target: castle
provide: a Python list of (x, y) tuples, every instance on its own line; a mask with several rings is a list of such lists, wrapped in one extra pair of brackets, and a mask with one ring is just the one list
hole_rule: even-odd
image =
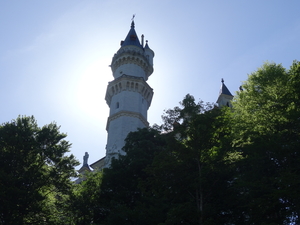
[[(118, 158), (119, 155), (124, 155), (125, 153), (122, 149), (125, 143), (124, 141), (130, 131), (135, 131), (139, 128), (147, 127), (149, 124), (147, 120), (147, 112), (150, 106), (153, 95), (153, 89), (147, 83), (148, 78), (153, 72), (153, 64), (154, 52), (149, 48), (148, 41), (144, 42), (144, 35), (141, 36), (141, 43), (136, 33), (134, 20), (132, 21), (130, 29), (124, 41), (121, 41), (121, 47), (114, 55), (110, 66), (113, 74), (114, 80), (108, 83), (105, 98), (110, 110), (106, 128), (108, 132), (106, 150), (106, 156), (95, 162), (90, 165), (92, 169), (96, 170), (110, 166), (112, 158)], [(217, 102), (219, 106), (229, 106), (233, 96), (225, 85), (223, 78)], [(88, 153), (85, 153), (83, 166), (78, 172), (82, 174), (86, 171), (91, 171), (87, 162), (88, 157)]]

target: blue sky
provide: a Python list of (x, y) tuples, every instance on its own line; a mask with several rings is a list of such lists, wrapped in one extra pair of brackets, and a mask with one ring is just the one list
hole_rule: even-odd
[(53, 0), (7, 1), (1, 0), (0, 5), (0, 83), (1, 123), (14, 119), (19, 115), (34, 115), (40, 126), (54, 121), (61, 126), (61, 131), (68, 134), (67, 140), (73, 143), (71, 151), (81, 162), (85, 151), (90, 152), (89, 164), (94, 162), (105, 155), (105, 149), (107, 134), (105, 128), (109, 110), (104, 99), (107, 85), (113, 78), (109, 65), (114, 54), (120, 48), (120, 41), (124, 39), (129, 31), (132, 15), (135, 14), (136, 33), (140, 36), (144, 34), (155, 54), (154, 63), (154, 72), (147, 81), (154, 90), (154, 96), (148, 114), (150, 124), (160, 124), (163, 110), (176, 107), (186, 94), (190, 93), (198, 100), (213, 102), (217, 100), (222, 77), (229, 89), (233, 94), (250, 73), (254, 71), (266, 61), (281, 63), (286, 67), (290, 66), (293, 60), (299, 60), (300, 34), (300, 1), (296, 0), (281, 1), (277, 0), (212, 0), (208, 1), (194, 0), (187, 1), (173, 0), (146, 1), (98, 0), (81, 1), (77, 0)]

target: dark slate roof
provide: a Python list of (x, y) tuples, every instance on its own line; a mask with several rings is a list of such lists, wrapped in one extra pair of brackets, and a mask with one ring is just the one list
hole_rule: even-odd
[(88, 164), (84, 164), (78, 171), (80, 173), (85, 170), (91, 171), (90, 166), (89, 168)]
[(221, 82), (222, 82), (220, 90), (220, 94), (219, 92), (220, 96), (222, 94), (233, 96), (228, 89), (224, 83), (224, 81), (222, 78)]
[(121, 47), (123, 47), (127, 45), (133, 45), (143, 48), (142, 45), (141, 45), (135, 30), (134, 27), (135, 29), (134, 21), (132, 21), (131, 26), (131, 28), (124, 41), (122, 42)]
[(151, 50), (148, 44), (148, 40), (146, 40), (146, 46), (145, 44), (144, 50), (150, 50), (153, 54), (154, 57), (154, 53), (152, 49)]
[(148, 41), (146, 41), (145, 49), (150, 49), (148, 43)]

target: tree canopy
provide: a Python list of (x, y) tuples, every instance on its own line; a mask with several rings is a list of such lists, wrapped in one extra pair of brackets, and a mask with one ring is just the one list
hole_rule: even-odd
[(72, 183), (70, 177), (74, 176), (74, 166), (78, 164), (72, 155), (66, 155), (71, 145), (63, 139), (67, 136), (59, 132), (59, 128), (54, 122), (39, 129), (33, 117), (21, 117), (0, 126), (0, 156), (2, 160), (0, 167), (0, 224), (65, 224), (148, 225), (156, 224), (163, 225), (190, 224), (207, 225), (221, 224), (226, 225), (252, 225), (299, 224), (300, 220), (300, 162), (299, 158), (300, 136), (300, 62), (294, 61), (288, 70), (280, 64), (266, 63), (250, 75), (232, 101), (232, 108), (226, 107), (220, 108), (211, 103), (196, 102), (192, 95), (187, 94), (177, 107), (165, 111), (162, 124), (129, 133), (124, 148), (125, 154), (113, 160), (110, 167), (86, 176), (86, 180), (79, 184)]
[(164, 122), (161, 126), (155, 125), (153, 130), (145, 129), (129, 134), (124, 149), (128, 154), (113, 162), (112, 167), (104, 171), (99, 202), (105, 205), (106, 212), (102, 219), (103, 224), (247, 224), (259, 224), (263, 225), (280, 224), (297, 224), (299, 220), (299, 200), (298, 188), (300, 184), (299, 141), (299, 126), (300, 72), (300, 63), (295, 61), (289, 69), (285, 69), (282, 65), (273, 63), (266, 63), (250, 75), (232, 101), (232, 108), (226, 107), (220, 109), (212, 104), (196, 103), (194, 97), (188, 94), (179, 105), (173, 109), (169, 109), (162, 117)]
[[(120, 156), (118, 160), (113, 160), (110, 168), (104, 169), (96, 203), (98, 211), (94, 213), (89, 222), (93, 222), (97, 224), (196, 224), (218, 224), (230, 220), (230, 209), (232, 205), (223, 199), (235, 196), (230, 189), (233, 178), (232, 167), (224, 165), (230, 163), (227, 156), (230, 149), (224, 138), (228, 131), (224, 128), (226, 121), (220, 116), (224, 113), (212, 104), (196, 103), (193, 96), (187, 95), (183, 100), (180, 106), (166, 111), (163, 125), (152, 128), (145, 128), (129, 134), (124, 147), (125, 156)], [(89, 190), (85, 188), (80, 195), (86, 196)]]
[(233, 109), (230, 113), (230, 119), (232, 126), (232, 143), (243, 155), (243, 160), (241, 160), (239, 167), (239, 186), (245, 190), (243, 196), (245, 199), (244, 212), (247, 216), (248, 224), (258, 224), (264, 222), (264, 224), (289, 224), (294, 220), (299, 221), (299, 201), (300, 196), (297, 189), (300, 185), (300, 167), (299, 160), (300, 138), (299, 134), (300, 122), (299, 100), (300, 94), (300, 62), (294, 61), (290, 69), (286, 69), (280, 64), (270, 63), (266, 63), (256, 71), (249, 75), (248, 80), (243, 83), (243, 91), (238, 92), (233, 101)]
[(0, 224), (55, 224), (64, 216), (61, 209), (58, 208), (60, 201), (69, 191), (72, 184), (70, 178), (76, 175), (74, 168), (78, 164), (73, 155), (66, 155), (69, 151), (71, 144), (63, 138), (67, 136), (59, 131), (59, 127), (54, 123), (41, 127), (43, 128), (38, 127), (36, 120), (32, 117), (26, 117), (24, 116), (10, 122), (5, 123), (0, 126), (0, 156), (1, 160), (0, 169)]

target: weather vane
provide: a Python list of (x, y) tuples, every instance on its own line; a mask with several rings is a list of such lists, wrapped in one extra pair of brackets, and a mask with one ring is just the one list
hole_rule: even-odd
[(133, 16), (131, 20), (134, 21), (135, 15), (134, 13)]

